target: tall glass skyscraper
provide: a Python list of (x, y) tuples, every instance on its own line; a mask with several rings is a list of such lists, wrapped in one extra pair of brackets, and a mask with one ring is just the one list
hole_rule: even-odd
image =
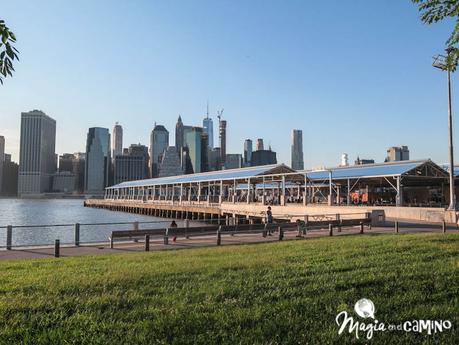
[(85, 177), (85, 192), (90, 193), (102, 193), (105, 187), (109, 186), (111, 160), (110, 143), (110, 134), (107, 128), (94, 127), (89, 129), (87, 137), (86, 150)]
[(18, 183), (18, 196), (29, 194), (39, 194), (51, 190), (51, 178), (57, 169), (57, 165), (55, 151), (56, 125), (56, 121), (41, 111), (37, 110), (21, 113), (20, 157)]
[(155, 126), (151, 133), (150, 140), (150, 175), (154, 178), (159, 176), (159, 165), (161, 161), (162, 155), (166, 149), (169, 145), (169, 133), (166, 128), (162, 125), (155, 125)]
[(188, 148), (188, 151), (194, 173), (202, 172), (202, 138), (203, 128), (199, 127), (192, 127), (191, 130), (187, 131), (185, 135), (185, 144)]
[(208, 147), (211, 149), (215, 148), (214, 147), (214, 143), (213, 138), (214, 140), (213, 129), (213, 121), (210, 117), (209, 119), (209, 115), (207, 113), (207, 117), (203, 119), (203, 128), (205, 133), (207, 133), (208, 137)]

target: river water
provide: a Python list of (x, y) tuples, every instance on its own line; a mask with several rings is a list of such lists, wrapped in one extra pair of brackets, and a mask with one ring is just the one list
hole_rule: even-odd
[[(83, 207), (83, 199), (4, 199), (0, 199), (0, 247), (6, 247), (6, 228), (1, 228), (13, 224), (13, 231), (12, 242), (13, 246), (36, 245), (42, 245), (53, 244), (55, 239), (59, 239), (63, 243), (72, 243), (74, 239), (74, 222), (83, 224), (96, 223), (130, 222), (132, 224), (108, 225), (80, 225), (80, 242), (106, 242), (112, 230), (130, 230), (134, 228), (132, 222), (155, 222), (147, 224), (139, 224), (139, 229), (156, 228), (165, 228), (171, 220), (149, 216)], [(70, 224), (62, 227), (17, 227), (15, 226), (46, 225), (54, 225), (57, 224)], [(178, 222), (179, 227), (183, 225)]]

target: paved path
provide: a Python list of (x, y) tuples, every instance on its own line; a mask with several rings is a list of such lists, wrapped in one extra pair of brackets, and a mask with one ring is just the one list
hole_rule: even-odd
[[(138, 242), (131, 241), (127, 242), (115, 242), (115, 246), (112, 250), (107, 242), (95, 245), (82, 245), (78, 247), (72, 246), (61, 246), (60, 251), (60, 257), (64, 257), (126, 252), (139, 252), (144, 251), (144, 242), (139, 240)], [(216, 235), (210, 236), (195, 237), (188, 239), (180, 238), (174, 243), (169, 238), (169, 245), (164, 245), (163, 240), (158, 238), (150, 240), (150, 251), (167, 250), (174, 250), (199, 247), (216, 246)], [(0, 260), (30, 259), (37, 258), (52, 258), (54, 255), (54, 247), (43, 247), (37, 248), (30, 247), (26, 248), (19, 248), (12, 250), (0, 250)], [(228, 235), (222, 236), (221, 244), (226, 245), (247, 244), (251, 243), (272, 242), (279, 240), (279, 234), (275, 233), (265, 238), (260, 234), (240, 234), (232, 236)], [(297, 237), (297, 231), (284, 232), (284, 240), (296, 240), (330, 236), (328, 230), (317, 230), (308, 232), (307, 236)], [(400, 234), (409, 233), (440, 233), (443, 231), (438, 227), (424, 227), (426, 226), (414, 227), (410, 227), (404, 228), (400, 228)], [(374, 227), (371, 229), (365, 228), (364, 236), (375, 234), (393, 233), (395, 228), (389, 227)], [(354, 235), (359, 233), (359, 227), (343, 229), (341, 233), (334, 229), (334, 236)], [(446, 232), (459, 234), (459, 232), (456, 228), (450, 227)]]

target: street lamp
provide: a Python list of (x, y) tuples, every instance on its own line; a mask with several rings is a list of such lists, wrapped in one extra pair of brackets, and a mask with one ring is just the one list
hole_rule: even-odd
[(437, 55), (433, 57), (433, 67), (438, 68), (444, 71), (445, 69), (447, 72), (448, 98), (448, 120), (449, 142), (449, 176), (450, 198), (450, 202), (448, 210), (456, 210), (455, 196), (454, 175), (454, 168), (453, 145), (452, 123), (451, 96), (451, 69), (448, 65), (447, 58), (453, 50), (452, 46), (446, 49), (447, 56), (441, 55)]

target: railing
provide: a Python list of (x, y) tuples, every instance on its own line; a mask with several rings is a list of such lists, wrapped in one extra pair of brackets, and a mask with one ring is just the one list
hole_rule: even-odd
[[(31, 225), (14, 225), (0, 226), (0, 230), (4, 229), (7, 231), (0, 231), (0, 248), (5, 248), (9, 250), (14, 247), (43, 246), (47, 246), (52, 244), (56, 238), (59, 238), (61, 244), (70, 244), (74, 245), (87, 244), (102, 243), (106, 242), (108, 234), (114, 230), (138, 230), (146, 228), (163, 228), (167, 226), (171, 223), (172, 220), (150, 221), (120, 222), (81, 223), (53, 224)], [(191, 227), (196, 225), (196, 223), (191, 223), (187, 220), (183, 220), (184, 224)]]

